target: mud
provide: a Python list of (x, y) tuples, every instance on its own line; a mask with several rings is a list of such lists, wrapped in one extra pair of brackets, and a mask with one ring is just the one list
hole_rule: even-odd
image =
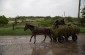
[(50, 42), (50, 38), (48, 36), (45, 42), (43, 42), (44, 36), (38, 35), (40, 36), (37, 36), (36, 44), (33, 44), (34, 40), (34, 39), (33, 37), (32, 42), (29, 42), (30, 36), (0, 36), (0, 55), (85, 55), (85, 34), (79, 34), (78, 36), (78, 40), (75, 42), (72, 41), (70, 37), (68, 42), (58, 43), (57, 41), (56, 43), (52, 42)]

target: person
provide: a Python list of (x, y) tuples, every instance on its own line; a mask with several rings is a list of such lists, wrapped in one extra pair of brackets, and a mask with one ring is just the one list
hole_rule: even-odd
[(57, 27), (58, 29), (59, 25), (66, 25), (64, 19), (63, 19), (59, 21), (57, 19), (54, 23), (54, 27)]
[(60, 25), (66, 25), (64, 20), (63, 18), (60, 22)]
[(54, 27), (57, 27), (58, 29), (59, 21), (57, 19), (54, 23)]

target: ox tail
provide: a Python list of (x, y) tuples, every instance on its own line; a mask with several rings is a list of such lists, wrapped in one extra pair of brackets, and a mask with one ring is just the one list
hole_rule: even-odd
[(53, 37), (52, 39), (52, 33), (51, 29), (47, 30), (50, 32), (48, 34), (52, 42)]

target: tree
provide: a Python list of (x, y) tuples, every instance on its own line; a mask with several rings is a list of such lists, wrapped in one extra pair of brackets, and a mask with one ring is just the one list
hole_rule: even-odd
[(80, 20), (81, 25), (84, 25), (85, 21), (85, 7), (83, 8), (81, 14), (82, 12), (82, 18)]
[(82, 18), (85, 18), (85, 7), (83, 8), (81, 14), (82, 12)]
[(8, 24), (8, 19), (3, 15), (4, 16), (0, 16), (0, 26)]

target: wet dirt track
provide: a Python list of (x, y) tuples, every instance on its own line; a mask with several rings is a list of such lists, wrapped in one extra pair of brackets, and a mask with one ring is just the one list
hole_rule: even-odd
[(70, 40), (72, 38), (69, 38), (69, 42), (59, 43), (58, 42), (56, 43), (50, 42), (50, 40), (48, 36), (45, 42), (43, 42), (44, 37), (42, 36), (37, 36), (36, 44), (33, 44), (34, 40), (34, 39), (33, 37), (32, 42), (29, 42), (30, 36), (11, 36), (13, 37), (9, 36), (0, 36), (0, 55), (85, 55), (85, 34), (80, 34), (79, 33), (77, 42), (72, 42), (74, 41)]

